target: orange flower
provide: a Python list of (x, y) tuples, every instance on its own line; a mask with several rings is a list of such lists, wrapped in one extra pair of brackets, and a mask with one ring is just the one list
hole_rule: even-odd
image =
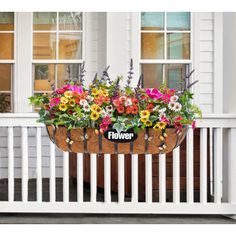
[(124, 113), (124, 109), (125, 110), (123, 106), (118, 106), (117, 109), (118, 113)]
[(126, 108), (126, 114), (131, 114), (133, 110), (131, 106), (130, 106)]
[(117, 107), (121, 105), (121, 102), (117, 99), (116, 98), (113, 102), (114, 106), (118, 106)]
[(138, 114), (139, 110), (138, 112), (138, 107), (136, 105), (132, 107), (132, 114)]
[(146, 110), (149, 110), (147, 111), (152, 112), (154, 107), (154, 105), (150, 103), (146, 106)]

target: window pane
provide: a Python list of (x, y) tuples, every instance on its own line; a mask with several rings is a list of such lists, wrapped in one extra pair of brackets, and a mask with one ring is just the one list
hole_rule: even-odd
[(54, 12), (35, 12), (37, 13), (33, 13), (33, 29), (36, 30), (56, 30), (57, 16), (58, 15)]
[(0, 64), (0, 91), (11, 91), (11, 65), (9, 64)]
[(0, 59), (5, 60), (9, 59), (13, 59), (14, 57), (14, 34), (12, 33), (0, 33)]
[(14, 30), (14, 13), (8, 12), (0, 12), (0, 31), (3, 31)]
[(54, 33), (34, 33), (33, 36), (33, 58), (36, 59), (56, 59), (56, 34)]
[(55, 82), (55, 65), (53, 64), (35, 64), (34, 67), (34, 90), (37, 91), (50, 91), (52, 90), (50, 84), (54, 84)]
[(186, 65), (184, 64), (166, 64), (165, 67), (165, 76), (168, 87), (172, 88), (183, 89), (184, 87), (184, 83), (183, 79), (185, 78), (186, 72)]
[(79, 76), (79, 64), (58, 64), (57, 67), (57, 76), (58, 74), (57, 86), (58, 88), (62, 86), (65, 82), (65, 80), (77, 81)]
[(163, 65), (159, 64), (142, 64), (141, 66), (143, 77), (144, 75), (144, 88), (155, 88), (159, 87), (162, 83), (163, 75)]
[(59, 14), (59, 30), (82, 30), (82, 12), (62, 12), (60, 13)]
[(190, 30), (190, 13), (186, 12), (170, 12), (172, 13), (167, 13), (167, 30)]
[(11, 94), (9, 93), (1, 93), (0, 91), (0, 113), (11, 112)]
[(141, 30), (163, 30), (164, 28), (164, 13), (158, 12), (144, 12), (142, 13), (141, 14)]
[(188, 33), (168, 33), (167, 38), (167, 53), (168, 59), (190, 59), (190, 34)]
[(164, 57), (164, 34), (162, 33), (142, 33), (141, 36), (141, 58), (144, 59), (163, 59)]
[(82, 59), (82, 34), (80, 33), (60, 33), (59, 36), (59, 59)]

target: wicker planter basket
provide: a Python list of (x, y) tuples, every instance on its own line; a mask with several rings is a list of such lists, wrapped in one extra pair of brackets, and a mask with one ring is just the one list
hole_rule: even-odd
[[(149, 154), (168, 153), (181, 144), (185, 137), (186, 131), (186, 127), (183, 127), (179, 132), (174, 128), (170, 127), (166, 128), (164, 134), (165, 138), (163, 142), (160, 138), (161, 135), (163, 138), (163, 131), (159, 130), (155, 130), (152, 128), (141, 129), (138, 134), (137, 139), (133, 141), (125, 143), (121, 143), (113, 142), (108, 140), (101, 134), (97, 135), (93, 128), (88, 128), (84, 129), (76, 128), (68, 131), (66, 127), (62, 126), (56, 128), (52, 125), (47, 125), (46, 127), (51, 141), (55, 143), (59, 149), (70, 152), (79, 153), (99, 153), (114, 154), (118, 153), (123, 154), (128, 154), (132, 153), (139, 154), (143, 154), (147, 153)], [(159, 148), (162, 147), (164, 142), (164, 148)]]

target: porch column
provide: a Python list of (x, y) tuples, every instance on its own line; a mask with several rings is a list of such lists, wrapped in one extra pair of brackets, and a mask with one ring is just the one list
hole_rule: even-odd
[(32, 48), (28, 46), (31, 45), (32, 39), (32, 13), (18, 12), (20, 13), (16, 13), (16, 64), (14, 72), (14, 89), (13, 93), (14, 97), (14, 112), (20, 112), (24, 113), (28, 112), (32, 112), (32, 106), (29, 105), (28, 99), (32, 94), (33, 87), (32, 70)]

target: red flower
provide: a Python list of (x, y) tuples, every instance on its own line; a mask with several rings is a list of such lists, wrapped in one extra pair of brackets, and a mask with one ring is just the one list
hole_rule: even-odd
[(150, 103), (146, 106), (146, 110), (149, 110), (147, 111), (152, 112), (154, 107), (154, 105)]
[(139, 110), (138, 112), (138, 107), (137, 106), (133, 106), (132, 109), (132, 114), (138, 114)]
[(124, 109), (125, 110), (123, 106), (118, 106), (117, 109), (118, 113), (124, 113)]
[(132, 98), (132, 104), (137, 105), (138, 103), (138, 99), (134, 98), (133, 100)]
[(169, 103), (170, 101), (170, 99), (171, 95), (169, 94), (164, 94), (162, 95), (162, 99), (165, 103)]
[(130, 106), (129, 105), (126, 109), (126, 114), (131, 114), (132, 112), (132, 107)]
[(107, 125), (111, 124), (111, 118), (109, 116), (105, 116), (102, 121), (102, 123), (107, 124)]
[(95, 98), (94, 101), (94, 103), (100, 106), (103, 104), (103, 99), (99, 98)]
[(174, 122), (175, 129), (176, 128), (178, 131), (182, 128), (182, 124), (179, 122)]
[(102, 123), (100, 124), (100, 128), (102, 131), (106, 131), (108, 128), (108, 124)]
[(77, 96), (77, 98), (75, 98), (75, 102), (76, 104), (80, 104), (80, 100)]
[(115, 99), (113, 102), (114, 106), (118, 106), (117, 107), (121, 105), (121, 101), (120, 103), (119, 99)]

